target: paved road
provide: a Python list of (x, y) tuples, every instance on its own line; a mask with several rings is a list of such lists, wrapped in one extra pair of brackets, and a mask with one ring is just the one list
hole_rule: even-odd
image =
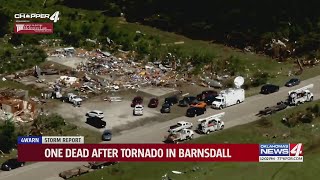
[[(161, 143), (166, 132), (169, 126), (174, 124), (179, 121), (184, 120), (197, 124), (197, 119), (222, 112), (226, 113), (223, 119), (225, 122), (225, 127), (228, 128), (238, 125), (248, 123), (258, 119), (258, 118), (255, 114), (266, 107), (271, 106), (280, 101), (286, 99), (288, 91), (313, 83), (315, 87), (311, 90), (315, 95), (315, 99), (319, 99), (320, 95), (320, 75), (302, 82), (298, 87), (290, 88), (282, 87), (279, 92), (269, 95), (258, 95), (247, 98), (242, 104), (227, 108), (223, 110), (218, 110), (208, 109), (205, 115), (194, 118), (179, 117), (170, 121), (152, 124), (147, 125), (124, 132), (120, 135), (113, 138), (112, 143)], [(44, 162), (32, 164), (9, 172), (0, 172), (0, 180), (19, 180), (23, 179), (44, 180), (56, 180), (60, 179), (58, 176), (59, 172), (72, 168), (85, 163), (71, 162), (68, 163)]]

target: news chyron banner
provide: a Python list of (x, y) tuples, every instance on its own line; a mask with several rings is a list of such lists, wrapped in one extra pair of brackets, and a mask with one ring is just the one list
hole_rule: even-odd
[(108, 161), (113, 162), (120, 161), (131, 162), (195, 162), (193, 161), (202, 162), (303, 162), (303, 145), (301, 144), (84, 144), (84, 136), (28, 136), (28, 137), (18, 137), (18, 157), (19, 161), (27, 162), (38, 161), (61, 161), (65, 162), (72, 161), (97, 162), (104, 162)]

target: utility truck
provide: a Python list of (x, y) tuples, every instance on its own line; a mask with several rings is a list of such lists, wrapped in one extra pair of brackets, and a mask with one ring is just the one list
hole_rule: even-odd
[(197, 129), (199, 133), (208, 134), (215, 131), (224, 129), (224, 123), (221, 119), (225, 114), (225, 112), (223, 112), (212, 116), (210, 116), (206, 118), (198, 119), (199, 124), (198, 125), (198, 129)]
[(166, 138), (165, 141), (167, 142), (178, 143), (180, 141), (188, 140), (193, 139), (194, 133), (194, 131), (189, 129), (183, 129), (177, 132), (173, 132), (169, 134), (169, 135), (164, 138)]
[(292, 106), (297, 106), (306, 102), (309, 102), (313, 100), (314, 96), (312, 92), (308, 89), (312, 89), (314, 85), (312, 84), (311, 84), (304, 87), (294, 90), (288, 92), (288, 104)]
[(236, 88), (231, 88), (221, 91), (219, 94), (212, 103), (212, 108), (217, 109), (222, 109), (233, 105), (238, 104), (244, 101), (245, 99), (245, 90), (240, 88), (243, 84), (244, 83), (244, 79), (243, 78), (239, 76), (234, 81)]
[(193, 126), (193, 124), (189, 122), (181, 121), (179, 122), (175, 125), (171, 126), (170, 127), (168, 131), (170, 133), (178, 132), (179, 131), (183, 129), (191, 129)]

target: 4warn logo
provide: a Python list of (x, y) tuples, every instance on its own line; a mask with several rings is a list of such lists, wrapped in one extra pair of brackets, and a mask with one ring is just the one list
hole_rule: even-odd
[(61, 19), (59, 17), (60, 13), (61, 12), (57, 11), (52, 14), (33, 13), (18, 13), (14, 15), (14, 18), (17, 19), (48, 19), (54, 22), (54, 23), (59, 22), (57, 21)]
[(297, 144), (290, 144), (290, 156), (303, 156), (303, 147), (301, 143)]

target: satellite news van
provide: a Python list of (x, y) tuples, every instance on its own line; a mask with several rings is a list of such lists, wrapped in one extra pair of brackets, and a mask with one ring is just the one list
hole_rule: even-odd
[(239, 88), (243, 85), (244, 81), (244, 78), (240, 76), (238, 76), (234, 81), (234, 86), (235, 84), (236, 88), (230, 88), (226, 90), (221, 91), (219, 94), (212, 103), (212, 108), (217, 109), (222, 109), (233, 105), (238, 104), (244, 101), (245, 99), (245, 90), (241, 88)]

